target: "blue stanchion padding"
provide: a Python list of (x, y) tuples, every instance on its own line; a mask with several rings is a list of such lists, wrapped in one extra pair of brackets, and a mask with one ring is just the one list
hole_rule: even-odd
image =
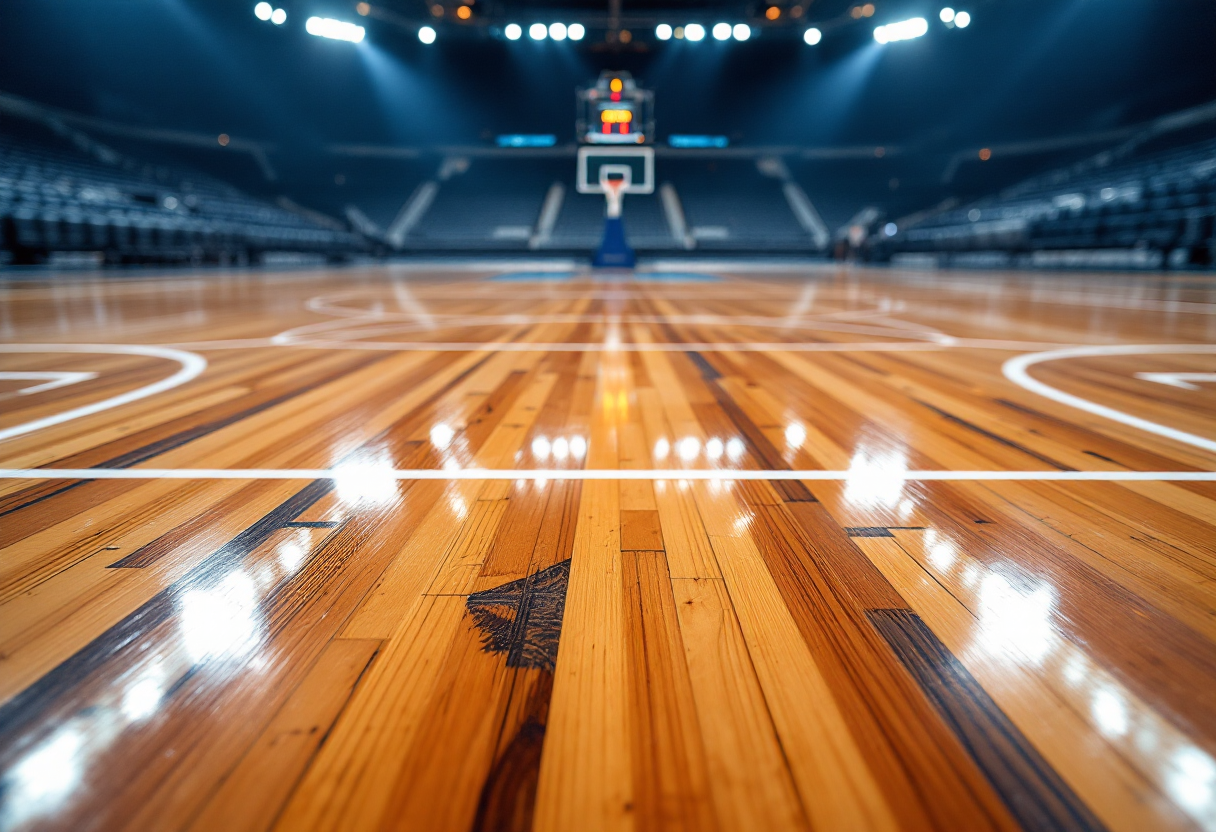
[(624, 226), (621, 218), (606, 218), (603, 239), (599, 248), (592, 262), (592, 266), (606, 268), (632, 268), (636, 262), (635, 252), (629, 246), (626, 239)]

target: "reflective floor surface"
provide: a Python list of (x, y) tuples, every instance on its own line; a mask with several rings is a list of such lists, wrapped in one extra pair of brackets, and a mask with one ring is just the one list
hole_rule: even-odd
[(0, 829), (258, 830), (1216, 830), (1216, 277), (1201, 275), (1020, 274), (727, 266), (597, 276), (539, 266), (401, 266), (273, 273), (175, 272), (158, 277), (54, 275), (0, 286)]

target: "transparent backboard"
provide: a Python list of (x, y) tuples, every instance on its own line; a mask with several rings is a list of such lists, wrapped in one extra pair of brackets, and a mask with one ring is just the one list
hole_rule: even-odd
[(624, 194), (648, 194), (654, 192), (654, 148), (583, 147), (579, 149), (576, 188), (579, 193), (604, 193), (603, 179), (625, 180)]

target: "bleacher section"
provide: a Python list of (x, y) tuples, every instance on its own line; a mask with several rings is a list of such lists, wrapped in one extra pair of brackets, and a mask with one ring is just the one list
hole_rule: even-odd
[(1021, 256), (1031, 262), (1051, 262), (1065, 252), (1125, 252), (1153, 257), (1128, 257), (1128, 264), (1163, 265), (1202, 265), (1211, 264), (1216, 213), (1216, 141), (1210, 140), (1167, 151), (1115, 160), (1108, 154), (1074, 167), (1031, 179), (993, 197), (930, 215), (899, 230), (892, 239), (877, 238), (874, 248), (880, 257), (911, 252), (953, 254), (972, 252), (1000, 252)]
[[(440, 182), (435, 200), (404, 241), (404, 250), (419, 251), (527, 249), (533, 239), (546, 194), (555, 182), (565, 187), (560, 210), (550, 235), (538, 244), (541, 251), (588, 252), (597, 246), (603, 231), (604, 199), (597, 195), (578, 194), (575, 188), (573, 159), (524, 157), (474, 158), (467, 169)], [(797, 221), (777, 180), (761, 175), (752, 159), (714, 161), (661, 158), (656, 162), (656, 181), (672, 183), (681, 201), (688, 229), (700, 250), (802, 252), (814, 250), (810, 237)], [(674, 237), (657, 190), (655, 194), (626, 196), (624, 218), (631, 245), (639, 251), (670, 252), (684, 249), (684, 240)]]
[(803, 251), (812, 249), (812, 242), (808, 234), (798, 223), (782, 191), (780, 181), (761, 174), (752, 159), (687, 160), (683, 159), (663, 159), (658, 168), (660, 179), (671, 181), (679, 194), (688, 227), (699, 250), (742, 249), (746, 250)]
[(434, 202), (409, 235), (407, 246), (413, 249), (525, 249), (535, 227), (547, 189), (560, 175), (560, 167), (549, 160), (507, 160), (485, 159), (474, 161), (466, 172), (451, 176), (441, 184)]
[(14, 263), (36, 263), (56, 252), (101, 252), (108, 262), (172, 262), (257, 261), (269, 252), (311, 253), (332, 256), (362, 250), (362, 241), (337, 224), (326, 226), (297, 213), (253, 199), (232, 187), (208, 177), (185, 174), (158, 167), (140, 166), (111, 152), (104, 160), (82, 150), (6, 135), (0, 137), (0, 247)]

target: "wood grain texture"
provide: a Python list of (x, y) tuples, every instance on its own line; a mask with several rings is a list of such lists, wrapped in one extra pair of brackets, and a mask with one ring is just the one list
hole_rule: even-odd
[[(0, 352), (0, 371), (96, 373), (74, 384), (31, 395), (0, 378), (0, 430), (157, 383), (181, 365), (155, 356), (54, 352), (56, 340), (183, 349), (207, 360), (198, 378), (154, 396), (0, 441), (0, 466), (93, 469), (70, 479), (0, 479), (0, 828), (130, 830), (415, 830), (546, 832), (553, 830), (1216, 830), (1216, 483), (1042, 480), (1066, 472), (1213, 472), (1211, 451), (1042, 397), (1001, 372), (1010, 357), (1078, 345), (1159, 345), (1150, 351), (1053, 359), (1032, 366), (1032, 378), (1100, 406), (1216, 441), (1216, 384), (1170, 387), (1151, 375), (1215, 370), (1216, 281), (1204, 275), (1021, 275), (778, 268), (689, 282), (627, 276), (498, 281), (493, 269), (398, 265), (312, 273), (177, 274), (163, 279), (56, 277), (77, 287), (10, 281), (3, 287), (4, 343), (43, 344), (43, 352)], [(294, 469), (289, 479), (105, 479), (106, 472), (178, 469)], [(397, 479), (392, 470), (518, 469), (520, 479)], [(1023, 471), (1018, 481), (919, 480), (916, 471)], [(568, 479), (581, 469), (629, 472), (630, 478)], [(833, 472), (825, 480), (786, 479), (800, 470)]]

